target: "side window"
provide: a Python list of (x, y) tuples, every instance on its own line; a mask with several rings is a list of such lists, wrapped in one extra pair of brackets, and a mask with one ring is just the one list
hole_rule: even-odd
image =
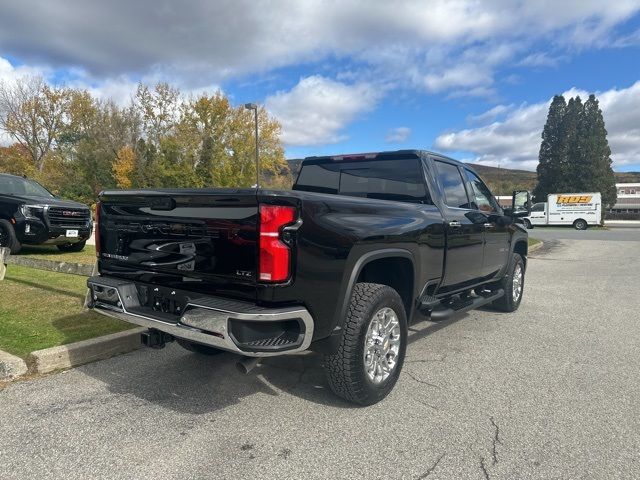
[(495, 199), (488, 188), (480, 178), (473, 172), (465, 168), (465, 172), (471, 185), (473, 198), (472, 203), (474, 208), (483, 212), (490, 213), (499, 211), (499, 207)]
[(435, 162), (438, 179), (444, 191), (445, 198), (445, 202), (448, 206), (458, 208), (470, 208), (469, 202), (461, 174), (457, 166), (452, 164), (447, 163), (435, 160)]
[(544, 212), (544, 208), (545, 204), (543, 203), (538, 203), (534, 205), (533, 206), (531, 211), (534, 212)]

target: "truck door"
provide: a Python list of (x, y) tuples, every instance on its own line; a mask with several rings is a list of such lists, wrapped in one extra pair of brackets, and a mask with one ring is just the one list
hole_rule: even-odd
[(532, 225), (546, 225), (547, 223), (546, 203), (537, 203), (533, 205), (531, 210), (531, 214), (529, 218)]
[(484, 252), (482, 270), (482, 277), (494, 277), (508, 262), (509, 244), (509, 237), (508, 224), (504, 222), (502, 212), (496, 200), (488, 188), (474, 172), (465, 168), (464, 170), (468, 181), (467, 185), (472, 207), (476, 213), (478, 222), (482, 222), (484, 231)]
[(458, 166), (443, 159), (437, 159), (433, 162), (435, 166), (435, 172), (442, 196), (441, 209), (444, 219), (446, 235), (446, 250), (444, 272), (443, 289), (449, 290), (463, 287), (467, 284), (472, 284), (482, 275), (484, 222), (478, 221), (477, 212), (472, 209), (467, 194), (463, 174)]

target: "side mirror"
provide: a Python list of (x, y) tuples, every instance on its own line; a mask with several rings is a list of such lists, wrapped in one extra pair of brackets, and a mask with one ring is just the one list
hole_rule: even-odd
[(510, 209), (506, 209), (505, 214), (510, 216), (514, 218), (525, 217), (530, 216), (532, 206), (530, 193), (527, 191), (514, 191), (512, 197), (512, 205)]

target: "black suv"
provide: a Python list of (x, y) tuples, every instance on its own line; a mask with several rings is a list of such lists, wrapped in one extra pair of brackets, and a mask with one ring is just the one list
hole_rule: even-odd
[(36, 245), (55, 245), (62, 251), (78, 252), (82, 250), (91, 234), (93, 226), (89, 207), (80, 203), (58, 198), (41, 185), (33, 180), (8, 174), (0, 174), (0, 247), (8, 247), (12, 254), (19, 253), (23, 244)]

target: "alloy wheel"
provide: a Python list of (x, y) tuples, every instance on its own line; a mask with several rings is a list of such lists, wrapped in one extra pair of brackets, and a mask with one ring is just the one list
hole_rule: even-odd
[(377, 385), (385, 381), (394, 371), (398, 363), (401, 340), (401, 333), (400, 324), (396, 312), (387, 306), (377, 311), (371, 320), (365, 337), (364, 354), (364, 362), (366, 374), (369, 379), (372, 383)]
[(513, 301), (516, 302), (520, 299), (522, 293), (523, 285), (523, 272), (521, 264), (517, 264), (514, 270), (513, 277), (513, 287), (512, 289)]

